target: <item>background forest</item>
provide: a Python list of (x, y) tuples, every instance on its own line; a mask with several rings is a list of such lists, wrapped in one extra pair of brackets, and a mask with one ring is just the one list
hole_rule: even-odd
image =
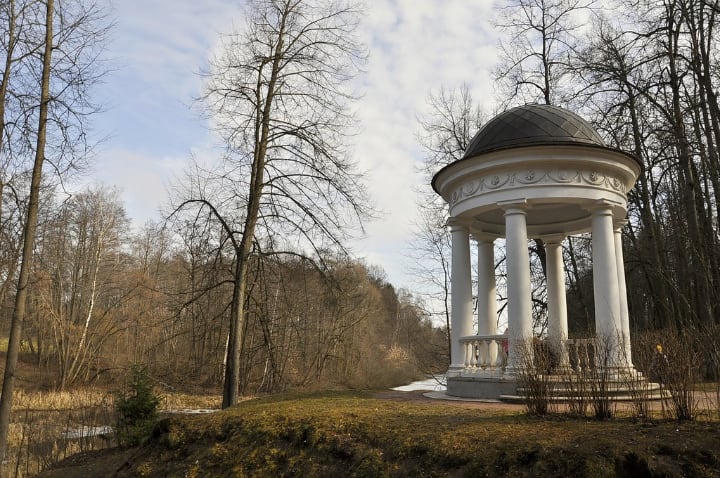
[[(192, 228), (181, 236), (149, 224), (139, 234), (129, 234), (123, 209), (112, 189), (97, 189), (84, 192), (61, 203), (46, 203), (42, 207), (21, 350), (22, 358), (37, 365), (37, 374), (19, 379), (59, 390), (80, 384), (106, 384), (122, 377), (128, 364), (147, 364), (150, 375), (162, 385), (198, 391), (221, 384), (228, 331), (227, 316), (231, 295), (232, 265), (206, 237), (194, 236)], [(433, 328), (416, 299), (386, 282), (381, 271), (347, 259), (330, 259), (322, 272), (308, 260), (267, 257), (252, 261), (252, 291), (249, 297), (241, 364), (241, 394), (272, 392), (292, 387), (346, 386), (361, 387), (402, 382), (443, 365), (444, 331)], [(10, 315), (12, 294), (5, 294), (5, 319)]]

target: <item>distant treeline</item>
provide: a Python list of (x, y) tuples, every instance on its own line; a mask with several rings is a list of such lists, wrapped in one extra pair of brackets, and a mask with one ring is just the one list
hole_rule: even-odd
[[(139, 233), (130, 232), (123, 206), (114, 190), (96, 187), (63, 202), (46, 202), (42, 209), (22, 344), (25, 362), (37, 367), (40, 385), (63, 389), (74, 384), (113, 380), (130, 364), (145, 363), (152, 377), (173, 388), (221, 386), (227, 344), (229, 307), (233, 291), (233, 255), (222, 253), (222, 239), (217, 243), (205, 235), (194, 235), (192, 228), (171, 230), (150, 223)], [(257, 250), (252, 259), (250, 288), (241, 353), (241, 392), (251, 394), (300, 387), (375, 387), (401, 383), (447, 366), (446, 331), (434, 327), (416, 298), (386, 282), (381, 270), (345, 258), (305, 258), (300, 255)], [(13, 272), (18, 252), (16, 247), (3, 247), (2, 327), (6, 331), (14, 299)]]

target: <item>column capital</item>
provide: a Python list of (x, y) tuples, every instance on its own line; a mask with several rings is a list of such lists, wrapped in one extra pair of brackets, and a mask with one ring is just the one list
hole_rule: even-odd
[(619, 219), (614, 221), (614, 226), (615, 232), (620, 232), (620, 231), (623, 227), (629, 223), (628, 219), (626, 218), (622, 218), (624, 219)]
[(610, 201), (606, 199), (598, 199), (591, 204), (585, 207), (585, 209), (594, 215), (613, 215), (613, 207), (622, 205), (619, 203)]
[(564, 234), (554, 234), (550, 235), (542, 236), (541, 239), (545, 242), (546, 246), (548, 245), (552, 246), (553, 245), (561, 245), (564, 240), (567, 236)]
[(469, 229), (465, 221), (455, 217), (451, 217), (446, 221), (446, 225), (450, 230), (451, 232), (464, 230), (468, 233)]
[(478, 232), (476, 231), (471, 233), (472, 238), (476, 240), (479, 243), (492, 243), (498, 238), (495, 235), (483, 232)]
[(525, 215), (529, 206), (527, 199), (515, 199), (517, 200), (500, 201), (495, 204), (502, 209), (506, 215), (517, 214), (521, 214)]

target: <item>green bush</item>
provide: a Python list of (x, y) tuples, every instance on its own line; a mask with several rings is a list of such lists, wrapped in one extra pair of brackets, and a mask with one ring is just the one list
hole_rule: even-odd
[(123, 447), (130, 447), (142, 444), (150, 435), (158, 419), (158, 407), (160, 400), (154, 391), (146, 367), (139, 365), (131, 365), (129, 379), (124, 389), (116, 394), (115, 407), (117, 424), (116, 433), (119, 445)]

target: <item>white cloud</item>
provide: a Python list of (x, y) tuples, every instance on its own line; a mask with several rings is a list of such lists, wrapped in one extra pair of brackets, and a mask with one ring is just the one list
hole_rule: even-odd
[(372, 195), (385, 214), (382, 219), (368, 225), (368, 236), (358, 243), (357, 251), (371, 261), (376, 261), (385, 268), (391, 281), (400, 287), (413, 281), (407, 274), (404, 255), (417, 209), (414, 191), (425, 180), (416, 172), (423, 152), (417, 140), (418, 126), (417, 118), (426, 111), (426, 100), (429, 93), (443, 85), (451, 88), (464, 83), (470, 84), (476, 97), (491, 100), (493, 95), (488, 72), (495, 60), (495, 46), (488, 20), (491, 12), (491, 2), (471, 2), (456, 0), (441, 2), (420, 2), (409, 0), (386, 0), (372, 2), (361, 34), (370, 49), (364, 95), (358, 107), (358, 114), (363, 126), (363, 134), (356, 140), (356, 152), (362, 168), (368, 171), (368, 184)]
[[(368, 225), (366, 238), (353, 244), (357, 254), (386, 269), (389, 280), (399, 286), (408, 285), (412, 279), (406, 275), (403, 254), (416, 213), (414, 190), (423, 180), (415, 170), (423, 155), (417, 140), (418, 127), (417, 118), (426, 111), (426, 99), (430, 90), (468, 83), (477, 99), (492, 101), (492, 85), (488, 73), (495, 60), (495, 38), (489, 23), (493, 1), (446, 0), (442, 2), (411, 0), (374, 0), (368, 3), (360, 35), (369, 48), (370, 56), (361, 84), (364, 95), (357, 107), (357, 115), (362, 124), (362, 134), (354, 139), (354, 149), (361, 169), (368, 171), (367, 183), (374, 202), (384, 210), (383, 218)], [(113, 135), (97, 161), (95, 179), (121, 187), (128, 211), (140, 224), (153, 216), (165, 199), (165, 184), (188, 162), (191, 150), (208, 155), (210, 140), (204, 124), (187, 105), (199, 94), (202, 82), (197, 74), (218, 42), (220, 34), (243, 22), (236, 3), (223, 0), (208, 0), (201, 2), (158, 0), (153, 1), (124, 0), (116, 2), (117, 24), (109, 53), (118, 69), (108, 77), (105, 95), (111, 110), (100, 118), (98, 128)]]
[(86, 178), (76, 189), (82, 188), (86, 184), (92, 182), (118, 186), (129, 217), (133, 220), (135, 226), (140, 228), (147, 220), (160, 220), (160, 208), (165, 205), (167, 198), (166, 192), (171, 178), (180, 174), (187, 161), (185, 156), (148, 156), (129, 150), (105, 150), (97, 159), (92, 178)]

